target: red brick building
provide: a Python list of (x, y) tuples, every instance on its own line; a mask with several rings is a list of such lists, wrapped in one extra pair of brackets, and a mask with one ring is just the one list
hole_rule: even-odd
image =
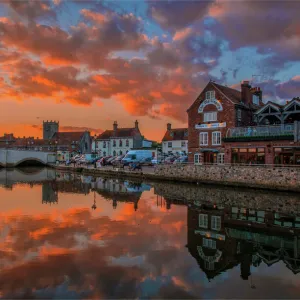
[(212, 81), (210, 81), (195, 101), (187, 111), (188, 115), (188, 141), (189, 161), (197, 163), (224, 163), (225, 155), (225, 149), (223, 139), (226, 135), (228, 129), (233, 127), (254, 125), (254, 112), (263, 105), (262, 100), (262, 93), (259, 88), (251, 88), (248, 81), (243, 81), (241, 85), (241, 91), (236, 90), (229, 87), (220, 85)]

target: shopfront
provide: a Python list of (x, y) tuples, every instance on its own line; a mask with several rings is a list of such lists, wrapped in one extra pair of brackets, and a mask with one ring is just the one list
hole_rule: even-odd
[(277, 165), (300, 165), (300, 147), (275, 147), (274, 150), (274, 164)]
[(232, 148), (231, 151), (231, 163), (236, 164), (265, 164), (265, 147), (259, 147), (257, 148)]

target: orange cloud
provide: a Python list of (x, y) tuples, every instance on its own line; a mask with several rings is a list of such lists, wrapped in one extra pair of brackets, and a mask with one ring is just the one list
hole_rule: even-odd
[(189, 27), (186, 28), (175, 32), (175, 33), (173, 37), (174, 42), (175, 41), (178, 41), (183, 40), (190, 36), (192, 32), (192, 29)]

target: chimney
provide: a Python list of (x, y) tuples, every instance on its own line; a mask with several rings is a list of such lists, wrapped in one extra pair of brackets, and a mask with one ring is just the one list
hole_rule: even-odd
[(114, 121), (113, 126), (113, 130), (116, 132), (118, 128), (118, 126), (117, 121)]
[(167, 130), (170, 131), (171, 129), (171, 124), (169, 122), (167, 125)]
[(139, 124), (137, 120), (135, 122), (135, 129), (139, 129)]
[(241, 99), (244, 103), (244, 104), (248, 105), (251, 104), (252, 100), (252, 94), (250, 90), (251, 86), (250, 87), (249, 81), (242, 81), (241, 86), (241, 95), (242, 99)]

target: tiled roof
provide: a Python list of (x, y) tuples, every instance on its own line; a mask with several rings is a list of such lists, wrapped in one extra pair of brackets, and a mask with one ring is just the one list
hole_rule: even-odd
[(122, 138), (127, 137), (133, 137), (140, 134), (139, 130), (136, 130), (136, 128), (118, 128), (116, 131), (116, 132), (113, 130), (107, 130), (100, 134), (97, 138), (97, 139), (102, 140), (109, 139), (113, 137), (119, 138), (122, 137)]
[(52, 138), (52, 140), (64, 141), (69, 142), (75, 141), (79, 141), (82, 137), (85, 132), (56, 132)]
[(223, 86), (213, 82), (211, 82), (213, 86), (214, 86), (219, 90), (231, 100), (235, 103), (237, 104), (241, 102), (241, 92), (232, 88), (225, 86)]
[(179, 128), (175, 129), (167, 130), (162, 140), (163, 141), (167, 141), (184, 140), (188, 140), (188, 134), (187, 136), (188, 129), (186, 128)]
[[(279, 108), (281, 108), (285, 106), (286, 105), (281, 105), (272, 101), (268, 101), (265, 105), (271, 104)], [(289, 104), (289, 103), (290, 102), (286, 103)]]

